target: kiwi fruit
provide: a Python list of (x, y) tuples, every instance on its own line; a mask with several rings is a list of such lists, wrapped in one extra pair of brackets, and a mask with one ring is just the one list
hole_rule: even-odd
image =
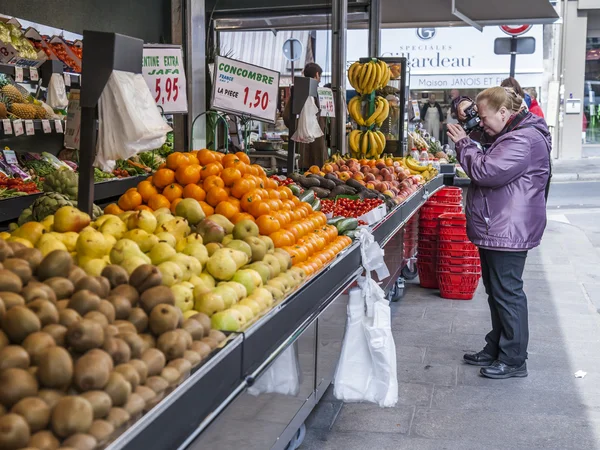
[(26, 369), (30, 366), (30, 357), (27, 351), (23, 347), (16, 345), (8, 345), (0, 350), (0, 370), (11, 368), (15, 368)]
[(211, 319), (205, 314), (200, 312), (188, 318), (198, 321), (203, 327), (205, 335), (208, 335), (211, 329)]
[(89, 429), (93, 421), (93, 410), (91, 404), (84, 398), (80, 396), (66, 396), (61, 398), (52, 410), (51, 419), (51, 425), (54, 432), (58, 437), (65, 438), (78, 433), (86, 433)]
[(41, 399), (37, 397), (28, 397), (21, 400), (11, 408), (11, 412), (22, 416), (28, 424), (30, 431), (34, 433), (45, 429), (49, 423), (51, 410), (47, 404)]
[(134, 391), (140, 383), (140, 377), (137, 370), (133, 365), (125, 363), (126, 364), (120, 364), (115, 367), (114, 371), (120, 373), (128, 381), (131, 386), (132, 391)]
[(211, 349), (211, 351), (216, 349), (219, 345), (219, 342), (215, 339), (212, 337), (205, 337), (200, 341), (206, 343)]
[(6, 312), (6, 307), (3, 300), (0, 297), (0, 320), (1, 320)]
[(127, 411), (122, 408), (118, 407), (113, 407), (109, 412), (105, 420), (109, 423), (116, 429), (118, 429), (128, 422), (130, 419), (130, 415)]
[(71, 348), (78, 352), (84, 352), (91, 349), (101, 347), (104, 341), (104, 331), (102, 325), (89, 319), (82, 319), (82, 320), (74, 323), (68, 327), (67, 332), (66, 339)]
[(33, 311), (40, 321), (42, 326), (45, 326), (51, 324), (55, 324), (59, 322), (59, 313), (57, 309), (53, 303), (47, 300), (41, 299), (37, 299), (27, 304), (27, 307), (32, 311)]
[(98, 323), (99, 324), (104, 328), (105, 327), (109, 325), (108, 319), (107, 319), (105, 315), (98, 311), (89, 311), (84, 317), (84, 319), (88, 319)]
[(132, 306), (130, 302), (126, 297), (122, 296), (114, 295), (109, 296), (106, 300), (111, 303), (115, 310), (115, 318), (118, 320), (127, 320), (132, 310)]
[(169, 382), (165, 379), (159, 376), (152, 376), (147, 379), (145, 386), (153, 390), (157, 395), (162, 396), (166, 390), (169, 386)]
[(181, 358), (170, 361), (167, 365), (167, 368), (170, 367), (176, 368), (181, 375), (181, 376), (186, 377), (191, 372), (192, 366), (191, 362), (184, 357), (184, 358)]
[(10, 408), (24, 398), (37, 395), (38, 390), (38, 384), (35, 378), (30, 373), (25, 370), (16, 368), (9, 368), (0, 372), (0, 403), (7, 408)]
[(137, 359), (141, 356), (145, 345), (142, 339), (137, 333), (133, 332), (123, 332), (118, 335), (119, 338), (124, 340), (129, 346), (131, 351), (131, 358)]
[(147, 405), (156, 398), (156, 393), (150, 388), (146, 386), (141, 386), (141, 385), (136, 388), (135, 393), (136, 394), (143, 398)]
[(203, 338), (205, 333), (202, 324), (198, 321), (191, 318), (185, 320), (182, 325), (183, 329), (189, 332), (193, 340), (199, 340)]
[(100, 297), (102, 297), (104, 293), (104, 287), (96, 277), (90, 275), (83, 277), (77, 281), (74, 285), (75, 293), (86, 290), (91, 292), (95, 294)]
[(148, 376), (148, 368), (145, 362), (140, 359), (133, 359), (128, 362), (128, 366), (129, 365), (135, 369), (138, 375), (139, 380), (139, 384), (142, 385), (145, 383)]
[(19, 449), (27, 446), (30, 439), (30, 432), (29, 427), (25, 419), (18, 414), (10, 413), (0, 417), (0, 448), (5, 449)]
[(156, 338), (152, 335), (148, 333), (142, 333), (144, 334), (139, 334), (139, 337), (143, 340), (144, 344), (142, 352), (150, 348), (152, 348), (156, 347)]
[(2, 349), (9, 345), (10, 343), (9, 339), (8, 338), (4, 332), (0, 329), (0, 349)]
[(8, 270), (4, 269), (0, 269), (0, 291), (5, 292), (10, 292), (19, 293), (23, 288), (23, 283), (20, 277), (16, 274)]
[(203, 358), (196, 352), (192, 350), (185, 350), (183, 358), (185, 359), (190, 363), (192, 367), (196, 367), (201, 362)]
[(36, 433), (31, 436), (28, 443), (29, 447), (35, 448), (39, 450), (54, 450), (58, 449), (60, 445), (60, 441), (54, 436), (52, 432), (47, 430), (43, 430)]
[(169, 384), (170, 387), (174, 386), (178, 384), (181, 378), (181, 373), (174, 367), (165, 367), (161, 373), (160, 376), (166, 380)]
[(191, 348), (193, 341), (193, 339), (190, 333), (183, 329), (179, 328), (175, 330), (174, 331), (178, 334), (184, 339), (186, 347), (186, 350), (192, 349)]
[(111, 290), (110, 281), (105, 278), (101, 276), (95, 276), (96, 279), (99, 283), (101, 287), (101, 293), (98, 295), (102, 298), (105, 298), (109, 296)]
[(16, 306), (25, 306), (25, 299), (21, 295), (11, 292), (0, 292), (0, 298), (4, 304), (6, 311), (11, 309)]
[(57, 310), (59, 310), (60, 311), (68, 308), (68, 304), (70, 299), (63, 299), (57, 301), (55, 307), (56, 305)]
[(127, 401), (132, 390), (132, 386), (121, 373), (113, 371), (110, 375), (107, 385), (104, 387), (104, 391), (111, 397), (113, 405), (119, 407), (124, 405)]
[(85, 354), (78, 359), (74, 365), (73, 382), (77, 389), (82, 392), (94, 390), (100, 390), (104, 388), (108, 381), (110, 373), (109, 367), (105, 363), (104, 358), (97, 354)]
[(62, 390), (50, 389), (41, 389), (38, 393), (38, 398), (42, 399), (49, 407), (51, 411), (61, 398), (65, 396), (65, 394)]
[(167, 331), (160, 336), (157, 341), (157, 349), (163, 353), (168, 361), (183, 357), (184, 352), (188, 349), (185, 337), (181, 334), (174, 330), (175, 331)]
[(133, 333), (137, 333), (137, 329), (136, 328), (133, 324), (126, 320), (116, 320), (113, 325), (118, 329), (120, 333), (126, 333), (124, 332)]
[(37, 278), (42, 281), (54, 277), (68, 277), (72, 267), (73, 267), (73, 260), (71, 256), (67, 251), (59, 250), (55, 250), (46, 255), (41, 262), (36, 272)]
[(135, 307), (139, 301), (140, 297), (138, 291), (134, 287), (127, 284), (123, 284), (118, 286), (111, 290), (110, 296), (121, 296), (126, 298), (129, 300), (132, 307)]
[(71, 447), (78, 450), (94, 450), (98, 444), (96, 438), (89, 434), (77, 433), (64, 440), (62, 444), (63, 447)]
[(80, 314), (76, 310), (69, 308), (67, 308), (59, 311), (59, 324), (68, 328), (70, 326), (75, 323), (79, 322), (82, 318)]
[(105, 300), (101, 300), (100, 304), (98, 308), (98, 312), (102, 313), (106, 317), (109, 324), (111, 324), (115, 321), (116, 317), (116, 311), (114, 307), (109, 301)]
[(146, 405), (145, 399), (136, 393), (132, 393), (123, 407), (132, 417), (136, 417), (142, 414)]
[(216, 340), (219, 344), (227, 339), (227, 336), (222, 332), (218, 330), (213, 329), (211, 329), (208, 336)]
[(62, 389), (70, 385), (73, 377), (74, 366), (71, 356), (65, 348), (56, 346), (50, 348), (40, 356), (37, 376), (42, 386), (46, 388), (58, 389)]
[(31, 360), (31, 364), (36, 366), (40, 363), (42, 355), (50, 348), (56, 346), (56, 343), (50, 334), (41, 331), (30, 334), (22, 343), (22, 348), (26, 350), (29, 355)]
[(131, 356), (131, 350), (128, 344), (122, 339), (115, 337), (106, 337), (102, 349), (109, 354), (116, 365), (126, 363), (130, 360)]
[(115, 429), (113, 425), (105, 420), (94, 420), (88, 432), (92, 436), (96, 439), (98, 445), (103, 446), (109, 442), (113, 433), (114, 433)]
[(102, 358), (103, 358), (105, 364), (108, 366), (110, 371), (112, 371), (114, 367), (113, 361), (111, 356), (105, 351), (100, 349), (93, 349), (89, 351), (85, 354), (98, 356)]
[(43, 258), (43, 255), (40, 250), (33, 248), (24, 248), (26, 249), (21, 249), (15, 252), (14, 253), (13, 257), (24, 260), (29, 264), (33, 272), (36, 271)]
[(14, 256), (14, 252), (7, 242), (3, 240), (0, 240), (0, 262), (4, 261), (6, 258), (10, 258)]
[(7, 242), (8, 246), (12, 249), (14, 256), (14, 252), (24, 248), (28, 248), (25, 245), (19, 242)]
[(31, 281), (21, 292), (21, 294), (25, 300), (26, 303), (29, 303), (33, 301), (38, 299), (42, 299), (50, 301), (54, 304), (57, 300), (55, 292), (48, 285), (35, 281)]
[(129, 284), (135, 288), (138, 292), (142, 293), (147, 290), (162, 284), (162, 275), (157, 267), (149, 264), (145, 264), (136, 268), (132, 273), (129, 279)]
[(27, 368), (28, 373), (30, 373), (33, 377), (37, 379), (38, 366), (29, 366), (31, 367)]
[(0, 403), (0, 416), (1, 416), (7, 413), (7, 409), (2, 405)]
[(105, 278), (109, 281), (110, 286), (111, 290), (120, 285), (127, 284), (129, 280), (129, 276), (126, 270), (120, 266), (116, 265), (108, 265), (101, 271), (101, 276)]
[(57, 300), (67, 299), (71, 297), (74, 293), (74, 285), (68, 278), (58, 277), (54, 277), (44, 281), (44, 283), (50, 287), (54, 291)]
[(159, 349), (152, 348), (145, 351), (141, 356), (141, 360), (146, 364), (147, 368), (147, 375), (150, 377), (159, 375), (165, 367), (166, 361), (165, 355)]
[(74, 284), (82, 278), (88, 275), (86, 273), (84, 270), (77, 266), (73, 265), (67, 277), (70, 281)]
[(129, 315), (130, 316), (126, 319), (134, 325), (138, 333), (144, 333), (148, 326), (149, 320), (148, 316), (142, 308), (137, 307), (132, 309), (131, 310)]
[(32, 278), (33, 275), (31, 267), (27, 261), (21, 259), (15, 258), (9, 258), (3, 261), (4, 269), (8, 270), (12, 272), (18, 276), (21, 280), (23, 286), (27, 285)]
[(109, 325), (105, 327), (105, 338), (110, 337), (115, 337), (119, 334), (119, 330), (116, 326), (112, 325)]
[(157, 337), (168, 331), (176, 330), (179, 322), (179, 309), (174, 306), (166, 304), (159, 304), (153, 308), (149, 316), (149, 328)]
[(102, 419), (106, 417), (112, 407), (112, 400), (109, 395), (105, 392), (101, 390), (95, 390), (82, 393), (81, 396), (87, 400), (92, 406), (94, 419)]
[(170, 288), (167, 286), (160, 285), (162, 286), (157, 286), (144, 291), (140, 297), (140, 305), (148, 315), (150, 313), (156, 305), (161, 304), (175, 305), (175, 300), (174, 295)]
[(43, 327), (41, 331), (50, 335), (53, 339), (57, 346), (64, 346), (67, 329), (66, 327), (58, 324), (50, 324)]
[(100, 304), (101, 300), (99, 296), (91, 291), (87, 290), (80, 290), (74, 293), (69, 302), (68, 308), (72, 309), (76, 311), (82, 316), (83, 316), (89, 312), (97, 310)]
[(35, 313), (24, 306), (15, 306), (6, 312), (1, 322), (2, 328), (12, 343), (19, 344), (30, 334), (41, 330), (41, 323), (39, 318), (35, 314)]

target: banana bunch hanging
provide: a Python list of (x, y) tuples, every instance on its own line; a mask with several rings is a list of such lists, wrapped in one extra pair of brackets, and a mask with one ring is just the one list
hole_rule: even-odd
[(365, 131), (357, 130), (353, 130), (349, 136), (349, 143), (352, 156), (356, 158), (360, 158), (364, 157), (369, 158), (375, 158), (382, 154), (386, 145), (386, 140), (385, 136), (382, 132), (369, 130)]
[(377, 96), (375, 100), (375, 112), (365, 120), (362, 115), (362, 103), (361, 96), (355, 96), (348, 104), (348, 109), (351, 117), (360, 127), (370, 127), (374, 124), (380, 128), (384, 121), (388, 117), (390, 108), (387, 99)]
[(372, 92), (377, 89), (381, 89), (387, 86), (391, 77), (391, 73), (387, 64), (380, 60), (376, 60), (365, 63), (356, 62), (351, 65), (348, 71), (348, 78), (353, 88), (360, 94), (367, 94)]

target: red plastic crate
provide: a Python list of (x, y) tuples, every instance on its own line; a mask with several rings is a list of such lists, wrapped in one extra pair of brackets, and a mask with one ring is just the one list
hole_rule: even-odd
[(436, 197), (432, 199), (436, 201), (434, 202), (440, 203), (446, 205), (462, 205), (462, 196), (442, 196), (440, 197)]
[(439, 215), (449, 213), (462, 213), (462, 206), (458, 205), (452, 205), (436, 202), (432, 202), (430, 201), (425, 203), (421, 209), (422, 213), (428, 213), (426, 214), (435, 213)]
[(470, 251), (477, 250), (477, 247), (473, 243), (469, 242), (456, 242), (448, 240), (438, 240), (438, 248), (441, 250), (449, 250)]
[(439, 230), (439, 234), (441, 239), (443, 239), (443, 236), (462, 236), (466, 237), (467, 236), (466, 232), (466, 228), (462, 227), (455, 226), (453, 227), (449, 227), (445, 226), (447, 227), (440, 227)]
[(459, 250), (445, 249), (441, 249), (437, 251), (440, 258), (479, 258), (479, 252), (477, 249), (471, 250)]
[(437, 228), (431, 228), (423, 227), (425, 228), (421, 228), (419, 232), (419, 236), (423, 236), (436, 237), (436, 239), (439, 235), (439, 232)]
[(417, 267), (420, 285), (422, 287), (430, 289), (438, 289), (438, 278), (436, 272), (435, 264), (429, 263), (425, 263), (418, 261), (417, 263)]
[(437, 250), (438, 246), (437, 245), (437, 240), (433, 240), (419, 239), (418, 244), (419, 251), (420, 250)]
[(474, 273), (481, 274), (481, 269), (479, 265), (461, 265), (439, 264), (438, 262), (438, 271), (442, 272), (446, 272), (462, 274), (470, 274)]
[(419, 223), (419, 228), (437, 228), (439, 223), (437, 220), (435, 220), (421, 219)]
[(437, 250), (435, 249), (418, 249), (417, 252), (418, 257), (437, 257)]
[(447, 227), (466, 227), (466, 218), (465, 214), (446, 213), (439, 216), (438, 221), (439, 219), (440, 226)]
[(459, 195), (462, 196), (462, 188), (454, 186), (447, 186), (435, 193), (433, 197), (446, 196), (455, 196)]
[(475, 265), (480, 266), (480, 261), (479, 257), (456, 257), (440, 256), (438, 253), (438, 260), (440, 264), (449, 265), (461, 266), (466, 265)]
[(437, 278), (441, 297), (446, 299), (461, 300), (471, 300), (473, 297), (479, 283), (480, 275), (478, 274), (457, 274), (438, 271)]

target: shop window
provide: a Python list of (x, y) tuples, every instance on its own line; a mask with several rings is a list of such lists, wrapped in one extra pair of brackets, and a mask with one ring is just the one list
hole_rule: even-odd
[(584, 114), (582, 127), (585, 137), (584, 144), (600, 144), (600, 38), (587, 38), (586, 49)]

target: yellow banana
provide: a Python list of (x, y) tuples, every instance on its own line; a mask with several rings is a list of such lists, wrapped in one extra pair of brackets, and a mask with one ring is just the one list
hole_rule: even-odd
[(421, 173), (427, 170), (427, 168), (422, 166), (415, 160), (411, 157), (407, 157), (405, 161), (407, 168), (412, 171)]
[(365, 126), (365, 122), (362, 116), (361, 109), (361, 96), (356, 96), (351, 99), (348, 105), (348, 110), (352, 119), (360, 126)]
[(361, 139), (360, 152), (362, 155), (366, 155), (368, 151), (368, 135), (366, 132), (362, 134)]
[(352, 130), (349, 136), (349, 145), (352, 151), (357, 151), (358, 149), (357, 145), (356, 140), (355, 141), (356, 136), (360, 134), (360, 131), (358, 130)]
[(387, 99), (381, 97), (384, 107), (382, 111), (378, 116), (375, 121), (375, 122), (380, 128), (384, 121), (389, 115), (389, 103)]
[(375, 88), (377, 78), (378, 74), (378, 65), (372, 62), (370, 64), (373, 68), (369, 82), (367, 86), (367, 90), (366, 93), (371, 93)]
[(369, 92), (371, 92), (377, 89), (379, 81), (382, 75), (381, 68), (378, 63), (371, 63), (375, 66), (374, 76), (370, 86), (369, 87)]
[(367, 92), (365, 90), (373, 69), (372, 65), (367, 63), (368, 64), (364, 64), (360, 75), (360, 88), (362, 93), (363, 93)]
[(350, 67), (348, 71), (348, 77), (349, 81), (352, 86), (353, 87), (358, 90), (357, 76), (357, 72), (361, 72), (360, 71), (363, 65), (358, 62), (354, 62)]
[(381, 131), (377, 130), (375, 133), (376, 137), (379, 139), (381, 151), (382, 151), (385, 149), (386, 145), (386, 140), (385, 136)]
[(379, 63), (381, 64), (382, 72), (382, 76), (380, 80), (379, 87), (380, 88), (384, 88), (388, 84), (390, 77), (390, 71), (389, 67), (385, 62), (380, 60)]
[(374, 124), (375, 123), (377, 118), (381, 115), (385, 107), (384, 102), (385, 99), (378, 97), (376, 99), (376, 110), (369, 117), (366, 121), (366, 126), (370, 126)]

